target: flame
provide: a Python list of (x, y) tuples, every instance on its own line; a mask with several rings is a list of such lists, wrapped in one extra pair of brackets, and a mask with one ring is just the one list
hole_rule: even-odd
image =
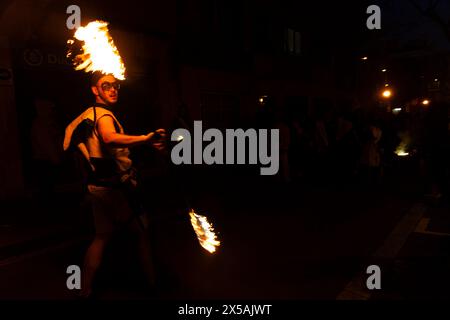
[[(74, 38), (80, 41), (83, 41), (82, 49), (82, 53), (78, 54), (74, 59), (75, 70), (85, 70), (85, 72), (92, 72), (99, 71), (105, 74), (112, 74), (117, 80), (125, 80), (125, 67), (118, 50), (114, 44), (112, 37), (110, 35), (107, 27), (108, 23), (103, 21), (92, 21), (84, 27), (79, 27), (74, 34)], [(74, 45), (74, 39), (70, 39), (67, 44)], [(71, 52), (70, 51), (67, 56), (71, 56)]]
[(192, 208), (189, 213), (191, 220), (191, 222), (200, 244), (203, 248), (212, 253), (216, 251), (216, 247), (220, 246), (220, 241), (217, 240), (214, 230), (211, 224), (210, 224), (205, 216), (198, 215)]

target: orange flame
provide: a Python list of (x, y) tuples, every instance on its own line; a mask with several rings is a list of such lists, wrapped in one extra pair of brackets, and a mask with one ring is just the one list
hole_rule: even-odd
[(191, 222), (200, 244), (204, 249), (212, 253), (216, 251), (216, 247), (220, 246), (220, 241), (217, 240), (214, 230), (212, 226), (208, 221), (206, 217), (196, 214), (192, 208), (189, 214), (190, 214)]
[[(112, 37), (110, 35), (107, 27), (108, 23), (103, 21), (92, 21), (84, 27), (79, 27), (74, 34), (74, 38), (84, 42), (82, 47), (83, 53), (77, 55), (74, 60), (75, 70), (85, 70), (85, 72), (92, 72), (99, 71), (105, 74), (111, 74), (119, 80), (125, 80), (125, 67), (118, 50), (114, 44)], [(73, 44), (75, 40), (69, 39), (67, 44)]]

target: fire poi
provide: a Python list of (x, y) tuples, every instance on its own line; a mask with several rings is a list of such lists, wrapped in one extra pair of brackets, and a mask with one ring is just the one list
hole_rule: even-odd
[[(80, 53), (76, 53), (72, 47), (69, 51), (67, 57), (72, 59), (75, 70), (83, 70), (86, 72), (94, 72), (99, 71), (105, 74), (112, 74), (117, 80), (125, 80), (125, 71), (126, 69), (119, 52), (112, 38), (109, 33), (107, 22), (97, 20), (89, 23), (84, 27), (79, 27), (74, 34), (74, 38), (82, 43)], [(201, 246), (210, 253), (214, 253), (220, 244), (216, 237), (213, 227), (205, 216), (198, 215), (192, 208), (189, 213), (191, 224)], [(66, 42), (73, 47), (75, 43), (74, 39), (71, 39)], [(180, 135), (179, 142), (184, 138)]]
[(197, 236), (198, 240), (200, 244), (203, 248), (213, 254), (216, 250), (216, 247), (220, 246), (220, 241), (217, 240), (214, 230), (212, 226), (208, 221), (206, 217), (197, 214), (192, 208), (189, 213), (191, 219), (191, 223)]

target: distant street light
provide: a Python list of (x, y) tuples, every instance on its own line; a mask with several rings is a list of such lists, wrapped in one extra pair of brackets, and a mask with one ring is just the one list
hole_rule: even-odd
[(430, 101), (428, 99), (424, 99), (422, 102), (423, 105), (429, 105)]
[(360, 59), (362, 60), (368, 60), (368, 58), (369, 57), (365, 56)]
[(382, 96), (385, 98), (390, 98), (392, 94), (391, 90), (387, 89), (383, 91)]
[(263, 106), (266, 102), (267, 97), (269, 96), (265, 95), (262, 95), (264, 96), (260, 96), (258, 100), (260, 105)]
[(382, 72), (386, 72), (388, 70), (386, 69), (382, 69)]

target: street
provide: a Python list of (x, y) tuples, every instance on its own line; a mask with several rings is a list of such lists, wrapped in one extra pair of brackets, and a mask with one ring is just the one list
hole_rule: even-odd
[[(173, 201), (160, 200), (156, 214), (152, 215), (152, 236), (153, 252), (161, 285), (156, 292), (146, 291), (133, 246), (126, 232), (118, 234), (110, 245), (96, 283), (96, 299), (243, 299), (394, 299), (423, 296), (432, 297), (449, 297), (444, 289), (450, 280), (445, 271), (449, 263), (447, 255), (449, 245), (447, 209), (421, 203), (416, 184), (397, 178), (375, 190), (362, 188), (354, 184), (320, 186), (296, 184), (285, 186), (274, 183), (244, 183), (246, 179), (236, 180), (237, 184), (230, 188), (231, 183), (217, 183), (218, 187), (201, 189), (201, 208), (197, 208), (199, 214), (206, 215), (213, 224), (222, 243), (217, 252), (212, 254), (200, 247), (191, 228), (187, 212)], [(68, 265), (80, 265), (89, 240), (89, 233), (37, 248), (0, 262), (0, 299), (75, 299), (77, 294), (66, 287)], [(381, 290), (370, 291), (365, 288), (366, 270), (372, 263), (381, 267)]]

